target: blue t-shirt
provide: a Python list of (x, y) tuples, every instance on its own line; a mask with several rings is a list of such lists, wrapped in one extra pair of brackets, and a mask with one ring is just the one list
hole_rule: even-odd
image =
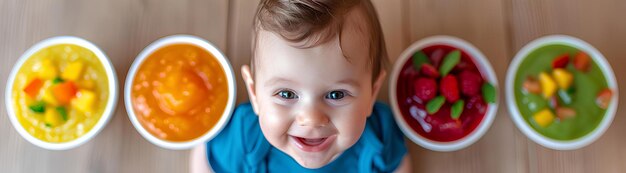
[(398, 167), (407, 152), (402, 133), (397, 126), (389, 107), (382, 103), (375, 103), (371, 117), (367, 118), (365, 130), (359, 140), (351, 147), (345, 151), (337, 158), (328, 164), (318, 169), (310, 169), (300, 166), (295, 160), (285, 153), (270, 145), (261, 131), (258, 119), (254, 112), (250, 103), (237, 106), (228, 124), (216, 137), (206, 144), (208, 161), (212, 169), (217, 172), (311, 172), (392, 172)]

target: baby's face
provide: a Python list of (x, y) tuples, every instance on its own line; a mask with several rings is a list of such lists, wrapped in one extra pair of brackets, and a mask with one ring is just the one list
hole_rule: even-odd
[(254, 78), (252, 78), (248, 67), (244, 67), (242, 71), (248, 87), (250, 98), (256, 112), (259, 116), (260, 126), (266, 139), (275, 147), (291, 156), (301, 165), (308, 168), (319, 168), (329, 163), (347, 149), (357, 142), (364, 130), (367, 116), (371, 113), (376, 96), (384, 77), (384, 72), (373, 84), (371, 67), (368, 66), (369, 57), (368, 52), (368, 40), (355, 32), (345, 32), (351, 26), (344, 26), (344, 34), (324, 43), (311, 48), (303, 49), (293, 47), (293, 43), (289, 43), (273, 33), (262, 31), (258, 34), (258, 43), (256, 58)]

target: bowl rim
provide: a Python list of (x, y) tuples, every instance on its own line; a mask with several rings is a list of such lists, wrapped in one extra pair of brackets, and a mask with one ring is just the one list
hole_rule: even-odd
[[(11, 123), (20, 135), (29, 142), (39, 147), (50, 150), (68, 150), (79, 146), (90, 140), (103, 130), (114, 114), (118, 99), (118, 81), (115, 69), (108, 57), (101, 49), (91, 42), (79, 37), (73, 36), (55, 36), (43, 40), (35, 44), (24, 52), (13, 67), (9, 76), (5, 92), (5, 102)], [(15, 79), (18, 72), (26, 61), (34, 54), (42, 49), (59, 44), (70, 44), (82, 47), (92, 51), (103, 65), (107, 76), (109, 79), (109, 97), (104, 112), (98, 121), (91, 130), (79, 137), (70, 141), (58, 143), (50, 142), (39, 139), (27, 132), (17, 119), (14, 108), (12, 104), (12, 92)]]
[[(496, 74), (493, 69), (490, 63), (481, 51), (470, 43), (457, 37), (442, 35), (437, 35), (424, 38), (415, 42), (403, 51), (403, 52), (394, 64), (390, 82), (389, 93), (391, 105), (394, 115), (395, 120), (404, 134), (415, 143), (425, 148), (435, 151), (439, 151), (446, 152), (459, 150), (467, 147), (479, 140), (489, 129), (495, 118), (499, 103), (499, 86)], [(421, 135), (414, 130), (405, 122), (397, 102), (396, 89), (399, 73), (406, 62), (417, 51), (433, 45), (445, 45), (454, 47), (460, 49), (470, 55), (472, 59), (484, 78), (496, 88), (496, 98), (495, 103), (489, 103), (489, 107), (482, 121), (477, 128), (467, 135), (455, 141), (443, 142), (431, 140)]]
[[(157, 146), (168, 149), (177, 150), (181, 150), (188, 149), (212, 139), (219, 134), (226, 125), (234, 109), (236, 94), (236, 87), (235, 78), (232, 66), (224, 54), (213, 44), (199, 37), (190, 35), (172, 35), (163, 37), (153, 42), (142, 50), (138, 55), (132, 64), (127, 75), (124, 87), (124, 99), (126, 110), (130, 120), (137, 131), (147, 140)], [(162, 47), (174, 44), (180, 44), (182, 43), (197, 46), (212, 54), (219, 62), (224, 70), (227, 78), (227, 82), (229, 86), (228, 95), (229, 95), (226, 106), (222, 115), (214, 127), (210, 129), (202, 135), (191, 140), (179, 142), (165, 140), (157, 137), (148, 132), (138, 120), (133, 108), (131, 96), (131, 87), (138, 69), (143, 63), (148, 56)]]
[[(512, 119), (520, 131), (524, 133), (529, 138), (535, 142), (545, 147), (556, 150), (575, 150), (586, 146), (592, 143), (600, 137), (609, 127), (616, 113), (618, 102), (618, 86), (612, 68), (604, 56), (594, 47), (588, 43), (578, 38), (567, 35), (548, 35), (536, 39), (530, 42), (518, 51), (508, 68), (506, 80), (506, 100), (509, 112)], [(523, 118), (517, 107), (514, 92), (514, 84), (515, 74), (518, 70), (521, 63), (531, 52), (548, 45), (564, 45), (576, 48), (585, 52), (599, 65), (602, 72), (607, 80), (608, 87), (613, 90), (614, 95), (604, 117), (600, 123), (594, 130), (583, 136), (572, 140), (556, 140), (543, 135), (532, 128)]]

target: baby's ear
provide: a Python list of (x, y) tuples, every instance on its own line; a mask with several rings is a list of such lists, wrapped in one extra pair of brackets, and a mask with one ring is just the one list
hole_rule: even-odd
[(246, 65), (244, 65), (241, 67), (241, 71), (242, 77), (248, 93), (249, 99), (252, 105), (254, 111), (257, 116), (258, 114), (258, 108), (257, 97), (255, 88), (254, 79), (252, 75), (250, 66)]
[(372, 107), (373, 107), (377, 99), (378, 94), (381, 88), (383, 83), (384, 83), (386, 76), (386, 71), (383, 69), (382, 68), (376, 80), (373, 84), (372, 91), (372, 104), (371, 102)]

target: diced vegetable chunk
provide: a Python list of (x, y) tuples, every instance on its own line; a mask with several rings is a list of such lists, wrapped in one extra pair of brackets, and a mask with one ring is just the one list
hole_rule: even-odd
[(568, 89), (571, 85), (573, 81), (573, 76), (570, 72), (566, 70), (561, 68), (558, 68), (553, 70), (553, 77), (556, 82), (561, 89)]
[(35, 71), (38, 75), (40, 77), (44, 79), (51, 80), (57, 77), (58, 73), (56, 65), (50, 60), (49, 59), (45, 59), (40, 62), (40, 64), (36, 65), (35, 68), (36, 68)]
[(68, 120), (68, 116), (67, 109), (65, 107), (61, 106), (57, 107), (55, 109), (57, 112), (61, 117), (63, 121), (67, 121)]
[(606, 88), (604, 89), (598, 93), (598, 95), (596, 99), (596, 102), (599, 107), (603, 109), (607, 109), (610, 103), (611, 99), (613, 95), (612, 89)]
[(535, 114), (533, 117), (534, 121), (539, 125), (544, 128), (551, 124), (553, 122), (555, 115), (547, 108), (544, 109), (536, 113)]
[(560, 68), (564, 68), (566, 67), (568, 62), (569, 62), (569, 54), (566, 53), (566, 54), (561, 55), (554, 59), (552, 63), (552, 68), (555, 69)]
[(524, 88), (526, 92), (533, 94), (540, 94), (541, 92), (541, 86), (539, 82), (536, 78), (530, 76), (524, 81), (523, 85), (523, 89)]
[(59, 105), (59, 103), (55, 97), (52, 90), (52, 86), (48, 86), (50, 85), (43, 87), (43, 91), (42, 100), (47, 103), (54, 106)]
[(29, 97), (33, 98), (37, 97), (38, 94), (40, 90), (43, 85), (43, 81), (39, 78), (35, 78), (29, 82), (23, 90)]
[(54, 127), (60, 125), (62, 122), (62, 118), (58, 113), (57, 111), (46, 111), (45, 115), (44, 116), (44, 122), (48, 125), (52, 127)]
[(45, 103), (40, 101), (38, 102), (36, 102), (30, 105), (29, 108), (32, 111), (38, 113), (44, 113), (45, 111)]
[(547, 99), (553, 96), (557, 89), (556, 83), (554, 81), (549, 75), (544, 72), (541, 72), (539, 75), (539, 80), (541, 84), (543, 96)]
[(57, 77), (51, 82), (54, 84), (56, 84), (64, 82), (64, 80), (62, 78), (58, 77)]
[(65, 69), (61, 75), (62, 79), (75, 81), (81, 76), (83, 69), (83, 63), (78, 61), (77, 61), (69, 64)]
[(72, 102), (72, 107), (80, 111), (85, 112), (92, 112), (93, 108), (93, 105), (96, 99), (96, 96), (94, 92), (87, 90), (81, 90), (77, 93), (77, 97)]
[(69, 104), (72, 99), (76, 97), (77, 88), (75, 84), (70, 81), (69, 81), (54, 85), (52, 87), (52, 93), (56, 99), (59, 103), (60, 104), (65, 105)]
[(577, 53), (573, 61), (573, 64), (575, 68), (581, 71), (586, 72), (588, 71), (590, 62), (590, 57), (585, 53), (581, 51)]
[(556, 109), (557, 118), (558, 116), (560, 119), (564, 119), (574, 117), (576, 115), (576, 111), (574, 109), (565, 107), (560, 107)]

